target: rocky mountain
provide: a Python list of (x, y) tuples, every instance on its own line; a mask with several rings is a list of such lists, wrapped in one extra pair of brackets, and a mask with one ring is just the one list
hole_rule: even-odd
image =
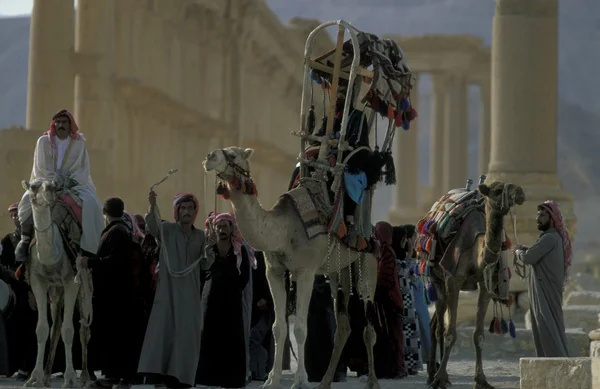
[[(596, 74), (600, 64), (600, 3), (596, 0), (561, 0), (559, 21), (559, 104), (558, 111), (559, 175), (563, 184), (575, 195), (578, 220), (577, 246), (581, 246), (596, 239), (592, 227), (600, 218), (600, 207), (594, 206), (600, 198), (600, 169), (595, 168), (600, 161), (597, 150), (600, 143), (600, 100), (600, 78)], [(356, 0), (264, 0), (283, 23), (294, 17), (328, 20), (345, 19), (363, 30), (378, 34), (416, 35), (425, 34), (471, 34), (480, 37), (490, 44), (495, 1), (491, 0), (371, 0), (367, 2)], [(24, 125), (25, 119), (30, 17), (0, 18), (0, 128), (16, 125)], [(430, 118), (429, 113), (429, 87), (426, 81), (421, 84), (420, 96), (419, 139), (420, 150), (418, 163), (421, 184), (428, 184)], [(477, 91), (472, 88), (469, 93), (470, 103), (469, 128), (472, 140), (469, 146), (470, 175), (475, 178), (480, 174), (477, 170), (477, 148), (478, 106)], [(391, 203), (392, 188), (380, 188), (374, 217), (379, 220), (384, 219)]]

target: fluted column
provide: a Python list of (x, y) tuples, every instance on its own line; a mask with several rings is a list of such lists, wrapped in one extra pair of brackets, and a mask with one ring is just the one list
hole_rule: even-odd
[[(535, 219), (537, 205), (548, 198), (558, 202), (572, 234), (575, 221), (573, 210), (573, 198), (562, 187), (557, 176), (557, 111), (558, 25), (557, 20), (558, 0), (497, 0), (493, 22), (491, 100), (492, 105), (491, 120), (491, 133), (492, 145), (488, 181), (499, 180), (521, 185), (525, 189), (526, 203), (515, 210), (519, 216), (517, 227), (520, 243), (530, 246), (538, 237)], [(511, 290), (524, 290), (527, 286), (513, 277)], [(506, 230), (514, 241), (512, 229)]]
[(491, 74), (485, 74), (480, 82), (480, 117), (479, 140), (479, 174), (487, 174), (490, 159), (491, 145), (491, 123), (490, 119), (491, 99)]
[[(418, 120), (411, 122), (411, 128), (407, 131), (400, 129), (396, 129), (394, 151), (397, 184), (393, 188), (393, 200), (392, 207), (388, 216), (388, 220), (392, 225), (411, 223), (415, 224), (422, 215), (418, 205), (418, 145), (417, 141), (418, 137)], [(418, 81), (411, 93), (411, 102), (418, 111), (419, 104)]]
[(118, 180), (119, 170), (113, 169), (114, 159), (120, 155), (117, 140), (122, 129), (117, 127), (117, 123), (115, 119), (113, 78), (115, 66), (114, 54), (115, 50), (115, 5), (114, 0), (79, 0), (76, 15), (76, 36), (75, 45), (77, 65), (75, 80), (75, 115), (81, 129), (86, 135), (88, 147), (108, 151), (111, 158), (107, 161), (91, 161), (93, 177), (101, 197), (107, 195), (113, 191), (114, 183)]
[(464, 76), (456, 74), (448, 75), (446, 86), (444, 110), (443, 159), (443, 183), (442, 192), (452, 189), (464, 186), (467, 178), (468, 170), (467, 164), (468, 160), (468, 149), (467, 145), (468, 139), (467, 116), (467, 84)]
[(444, 171), (443, 166), (444, 160), (444, 124), (445, 98), (447, 78), (445, 74), (432, 74), (432, 114), (430, 158), (430, 184), (431, 190), (430, 192), (431, 198), (429, 198), (425, 205), (426, 210), (442, 195), (444, 182)]
[(26, 119), (26, 128), (31, 130), (40, 131), (47, 129), (53, 114), (62, 109), (73, 110), (74, 86), (74, 76), (72, 66), (74, 39), (74, 9), (72, 0), (34, 0), (31, 19), (30, 30)]

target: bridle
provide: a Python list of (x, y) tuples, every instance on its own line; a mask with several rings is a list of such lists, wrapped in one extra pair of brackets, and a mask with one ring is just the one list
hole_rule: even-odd
[[(31, 204), (35, 206), (46, 207), (51, 208), (55, 201), (56, 200), (49, 200), (44, 197), (46, 196), (43, 196), (45, 200), (43, 204), (36, 201), (37, 196), (33, 195), (35, 196), (30, 196), (30, 200)], [(43, 233), (49, 230), (53, 226), (53, 222), (52, 219), (48, 225), (42, 228), (38, 228), (34, 223), (34, 229), (36, 232)]]
[[(232, 157), (227, 154), (226, 152), (221, 150), (222, 154), (226, 160), (227, 166), (232, 168), (234, 172), (246, 178), (250, 178), (250, 172), (249, 170), (244, 168), (234, 161)], [(219, 172), (217, 172), (217, 177), (225, 181), (227, 180), (223, 177), (223, 174), (227, 171), (227, 167), (223, 171)]]

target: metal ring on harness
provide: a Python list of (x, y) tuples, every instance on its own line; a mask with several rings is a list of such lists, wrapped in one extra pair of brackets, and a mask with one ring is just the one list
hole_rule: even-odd
[(0, 311), (4, 319), (7, 320), (13, 313), (16, 306), (16, 295), (12, 289), (7, 283), (0, 279)]

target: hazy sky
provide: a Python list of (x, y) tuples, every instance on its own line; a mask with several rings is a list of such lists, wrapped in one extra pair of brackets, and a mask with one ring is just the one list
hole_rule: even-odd
[(12, 16), (19, 15), (30, 14), (32, 9), (33, 4), (33, 0), (0, 0), (0, 15), (7, 16)]

